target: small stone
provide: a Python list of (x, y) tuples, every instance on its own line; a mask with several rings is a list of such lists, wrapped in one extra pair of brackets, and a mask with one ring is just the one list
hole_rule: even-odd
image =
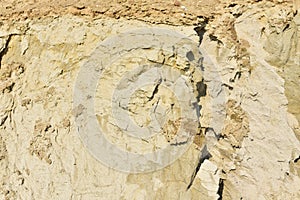
[(178, 1), (174, 1), (174, 5), (176, 6), (180, 6), (182, 4)]
[(184, 6), (182, 6), (180, 7), (184, 10), (186, 10), (188, 9)]

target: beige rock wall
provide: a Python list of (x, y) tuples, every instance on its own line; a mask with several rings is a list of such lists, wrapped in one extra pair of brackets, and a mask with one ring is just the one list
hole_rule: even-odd
[[(221, 1), (215, 6), (207, 4), (205, 8), (215, 7), (212, 12), (214, 17), (205, 10), (198, 10), (193, 1), (182, 1), (179, 6), (172, 3), (166, 7), (168, 15), (152, 12), (153, 7), (142, 15), (125, 12), (123, 6), (129, 3), (120, 4), (119, 12), (112, 12), (113, 5), (105, 12), (93, 10), (93, 4), (69, 7), (66, 16), (55, 10), (43, 18), (33, 9), (27, 16), (23, 16), (25, 12), (10, 14), (4, 12), (0, 30), (0, 189), (0, 199), (300, 199), (300, 182), (299, 81), (299, 13), (296, 12), (297, 2), (271, 1), (243, 2), (229, 3)], [(161, 28), (181, 34), (199, 46), (203, 60), (200, 59), (200, 68), (194, 68), (173, 58), (176, 51), (169, 55), (163, 51), (152, 51), (148, 54), (132, 54), (132, 56), (144, 56), (155, 62), (176, 68), (179, 73), (192, 83), (188, 94), (194, 94), (200, 106), (200, 127), (191, 126), (194, 137), (187, 149), (175, 162), (159, 170), (136, 174), (132, 171), (122, 172), (98, 161), (96, 156), (85, 147), (78, 133), (79, 128), (76, 120), (82, 110), (73, 107), (74, 99), (74, 87), (82, 66), (89, 62), (93, 53), (105, 39), (138, 28)], [(114, 145), (124, 150), (138, 153), (156, 150), (167, 144), (176, 145), (187, 140), (173, 141), (177, 133), (176, 119), (181, 114), (178, 108), (172, 92), (156, 83), (150, 87), (144, 87), (130, 98), (132, 118), (141, 126), (149, 121), (152, 105), (162, 106), (173, 104), (171, 118), (161, 131), (162, 136), (145, 142), (127, 139), (124, 135), (120, 135), (117, 129), (107, 136)], [(117, 125), (104, 115), (109, 107), (109, 101), (112, 91), (120, 91), (117, 80), (130, 70), (131, 64), (121, 62), (111, 67), (112, 71), (107, 71), (99, 87), (101, 92), (97, 93), (97, 117), (99, 124), (111, 131)], [(136, 40), (140, 51), (147, 40), (146, 36)], [(129, 159), (122, 156), (116, 166), (126, 165)], [(167, 37), (162, 43), (170, 45), (175, 38)], [(91, 17), (80, 16), (90, 8)], [(169, 116), (162, 108), (158, 117)], [(47, 13), (47, 6), (43, 5), (41, 13)], [(18, 4), (13, 4), (16, 10), (21, 9)], [(127, 14), (131, 20), (123, 18)], [(181, 101), (186, 95), (179, 96)], [(159, 3), (154, 6), (165, 6)], [(63, 2), (65, 6), (70, 4)], [(166, 20), (173, 16), (172, 20)], [(161, 98), (163, 103), (159, 104)]]

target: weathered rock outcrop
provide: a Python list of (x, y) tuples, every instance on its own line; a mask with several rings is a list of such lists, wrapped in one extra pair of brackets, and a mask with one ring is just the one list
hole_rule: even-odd
[[(102, 2), (98, 7), (94, 2), (71, 3), (63, 1), (52, 8), (46, 2), (37, 4), (27, 3), (24, 8), (18, 3), (4, 3), (5, 11), (1, 14), (0, 33), (0, 199), (300, 199), (300, 101), (300, 49), (299, 44), (300, 18), (297, 2), (263, 1), (238, 1), (229, 3), (219, 0), (218, 4), (187, 1), (171, 3), (155, 1), (153, 5), (142, 1), (128, 1), (118, 4)], [(78, 85), (78, 80), (83, 77), (90, 82), (98, 72), (102, 73), (94, 93), (95, 110), (94, 117), (104, 132), (105, 138), (118, 148), (133, 154), (142, 155), (159, 151), (169, 145), (175, 149), (187, 144), (187, 148), (175, 160), (157, 155), (146, 158), (149, 162), (141, 167), (142, 171), (126, 168), (130, 163), (131, 154), (115, 160), (113, 154), (107, 154), (105, 159), (115, 162), (113, 166), (99, 161), (98, 153), (84, 145), (97, 143), (97, 135), (77, 134), (82, 130), (78, 121), (83, 120), (88, 123), (93, 117), (80, 118), (90, 108), (81, 104), (76, 106), (77, 98), (84, 98), (88, 103), (92, 96), (73, 91), (85, 91), (84, 85)], [(131, 119), (144, 131), (143, 127), (149, 127), (147, 134), (132, 138), (140, 133), (128, 123)], [(92, 66), (98, 63), (88, 75), (80, 77), (84, 66)], [(168, 31), (148, 33), (155, 28)], [(122, 40), (108, 40), (120, 36)]]

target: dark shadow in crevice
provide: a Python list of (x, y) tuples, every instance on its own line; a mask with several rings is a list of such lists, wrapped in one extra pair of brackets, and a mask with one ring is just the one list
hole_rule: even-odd
[(219, 196), (218, 200), (222, 200), (223, 196), (224, 185), (224, 181), (225, 180), (221, 179), (219, 181), (219, 187), (217, 193)]
[(197, 90), (198, 94), (197, 92), (197, 97), (196, 97), (198, 102), (199, 102), (201, 97), (206, 96), (207, 92), (207, 85), (205, 84), (203, 78), (202, 81), (197, 83), (196, 84)]
[(199, 16), (200, 19), (201, 17), (203, 21), (200, 23), (202, 24), (200, 24), (194, 28), (195, 31), (199, 37), (199, 46), (201, 45), (203, 38), (204, 35), (206, 31), (205, 28), (208, 23), (209, 19), (208, 21), (208, 18), (201, 16)]
[(210, 158), (213, 156), (208, 152), (207, 147), (206, 145), (205, 145), (202, 150), (200, 156), (197, 166), (192, 175), (191, 178), (189, 185), (187, 186), (187, 190), (189, 190), (192, 185), (197, 174), (200, 169), (201, 166), (205, 160)]
[(7, 53), (9, 44), (11, 40), (12, 36), (13, 35), (9, 35), (5, 45), (3, 49), (0, 53), (0, 68), (1, 70), (1, 65), (3, 56)]

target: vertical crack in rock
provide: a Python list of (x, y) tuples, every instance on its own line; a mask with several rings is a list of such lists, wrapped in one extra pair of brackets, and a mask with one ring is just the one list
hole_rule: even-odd
[[(28, 102), (23, 106), (17, 105), (13, 113), (14, 128), (0, 126), (0, 156), (2, 180), (0, 184), (0, 196), (9, 199), (17, 199), (27, 195), (29, 199), (39, 198), (43, 195), (56, 199), (79, 198), (96, 199), (105, 194), (108, 199), (187, 199), (198, 199), (203, 191), (212, 192), (201, 185), (205, 182), (213, 184), (213, 194), (216, 199), (240, 199), (241, 193), (251, 199), (262, 198), (297, 199), (297, 190), (300, 161), (298, 147), (285, 120), (285, 107), (287, 103), (283, 91), (287, 97), (289, 111), (300, 116), (297, 105), (299, 72), (298, 74), (299, 26), (289, 22), (289, 9), (292, 5), (286, 1), (280, 2), (254, 0), (250, 2), (229, 2), (223, 1), (196, 5), (192, 2), (186, 1), (173, 6), (169, 3), (150, 5), (144, 2), (126, 2), (118, 5), (107, 3), (96, 5), (66, 5), (55, 7), (55, 17), (46, 13), (53, 8), (46, 3), (41, 10), (37, 5), (22, 6), (19, 2), (13, 1), (13, 5), (3, 5), (3, 24), (8, 24), (7, 30), (15, 32), (22, 31), (25, 24), (31, 28), (29, 33), (19, 38), (5, 33), (6, 26), (1, 26), (2, 42), (0, 46), (0, 73), (9, 68), (12, 62), (22, 62), (30, 71), (23, 79), (15, 72), (6, 77), (17, 83), (10, 99), (11, 86), (1, 97), (4, 101), (5, 117), (11, 108), (11, 102)], [(243, 107), (234, 101), (228, 108), (223, 131), (210, 124), (199, 123), (201, 141), (197, 144), (200, 149), (190, 148), (177, 162), (163, 169), (150, 173), (131, 175), (110, 169), (98, 163), (84, 148), (76, 134), (75, 120), (71, 119), (70, 134), (57, 124), (71, 113), (73, 97), (71, 88), (79, 68), (89, 58), (91, 53), (98, 43), (108, 37), (122, 32), (128, 29), (161, 26), (173, 25), (169, 28), (191, 35), (190, 25), (197, 24), (193, 28), (198, 33), (197, 46), (208, 47), (207, 52), (221, 69), (221, 79), (226, 81), (222, 87), (233, 90), (225, 100), (231, 99), (243, 103)], [(109, 108), (104, 106), (99, 114), (98, 125), (114, 133), (109, 135), (116, 144), (128, 151), (139, 152), (139, 146), (132, 142), (134, 149), (129, 149), (132, 140), (125, 140), (116, 127), (107, 125), (112, 121), (109, 115), (101, 115)], [(150, 108), (157, 107), (157, 112), (153, 116), (163, 122), (164, 109), (160, 110), (158, 105), (164, 105), (158, 97), (165, 88), (154, 83), (138, 102), (128, 99), (139, 106), (146, 104)], [(199, 118), (201, 109), (208, 105), (201, 102), (209, 92), (205, 87), (205, 83), (209, 87), (212, 82), (194, 73), (192, 80), (194, 96), (199, 100), (193, 104)], [(110, 97), (112, 85), (105, 84), (100, 92), (100, 103), (106, 101), (105, 96)], [(166, 127), (178, 131), (176, 114)], [(186, 56), (189, 61), (196, 61), (198, 55), (188, 50)], [(291, 167), (290, 172), (286, 163), (276, 163), (278, 157), (285, 159), (289, 158)], [(24, 187), (16, 181), (21, 173), (26, 173)], [(67, 69), (66, 76), (56, 78), (56, 70)], [(48, 86), (54, 86), (59, 89), (53, 94), (45, 94)], [(208, 136), (214, 137), (210, 127), (218, 134), (219, 140), (210, 141)], [(102, 52), (109, 55), (108, 61), (121, 55), (108, 52)], [(210, 71), (200, 59), (197, 68)], [(157, 64), (164, 64), (164, 55), (158, 55)], [(153, 149), (149, 149), (149, 153), (158, 149), (157, 141), (153, 140)], [(274, 72), (280, 71), (285, 79), (283, 83)], [(207, 162), (216, 169), (216, 174), (206, 168)], [(107, 79), (117, 84), (115, 76), (109, 75)], [(203, 108), (201, 115), (209, 115), (210, 111)], [(121, 75), (124, 68), (120, 65), (116, 74)], [(223, 114), (228, 107), (216, 107)], [(216, 178), (207, 180), (201, 172)], [(260, 88), (262, 82), (267, 83), (266, 91)], [(186, 197), (182, 190), (186, 190), (192, 187)], [(129, 66), (134, 68), (136, 63), (124, 63)], [(279, 70), (267, 70), (274, 66), (278, 66)], [(190, 74), (185, 67), (181, 73)], [(203, 154), (204, 149), (209, 150), (208, 156)], [(252, 76), (246, 73), (253, 67)], [(146, 55), (155, 60), (157, 55)], [(20, 56), (26, 45), (28, 50)], [(286, 171), (290, 173), (289, 177), (283, 176)], [(280, 102), (271, 101), (267, 104), (269, 98)], [(38, 7), (28, 14), (32, 7)], [(296, 148), (291, 160), (290, 154)], [(167, 64), (178, 59), (172, 58)], [(279, 25), (279, 33), (274, 30)], [(261, 29), (265, 29), (264, 33), (259, 34)], [(170, 110), (177, 108), (175, 103)], [(141, 142), (141, 151), (145, 145)], [(271, 63), (266, 58), (269, 54)], [(270, 167), (267, 172), (262, 169)], [(193, 161), (193, 165), (185, 161)], [(19, 11), (11, 14), (14, 9)], [(134, 115), (138, 118), (139, 111)], [(42, 172), (44, 178), (39, 178)], [(252, 184), (252, 179), (258, 181)], [(150, 97), (152, 102), (147, 102)], [(153, 47), (152, 51), (158, 50)], [(181, 68), (185, 66), (174, 66)], [(224, 173), (220, 175), (221, 169)]]
[(159, 87), (162, 82), (162, 78), (161, 77), (158, 81), (158, 82), (155, 87), (152, 93), (151, 98), (150, 96), (148, 101), (151, 101), (154, 97), (156, 93), (157, 95), (158, 89)]
[(7, 39), (5, 44), (1, 52), (0, 53), (0, 69), (1, 67), (2, 59), (5, 54), (7, 53), (9, 44), (13, 35), (14, 34), (10, 34)]
[(200, 159), (199, 160), (197, 166), (192, 175), (191, 178), (189, 185), (187, 186), (187, 190), (189, 190), (192, 185), (197, 174), (200, 169), (201, 166), (205, 160), (211, 158), (211, 154), (208, 152), (207, 147), (206, 145), (205, 145), (202, 150), (200, 155)]
[(200, 19), (201, 20), (200, 25), (194, 28), (195, 31), (199, 37), (199, 45), (201, 45), (203, 39), (204, 33), (205, 35), (206, 30), (205, 28), (208, 23), (208, 18), (201, 16)]
[(219, 187), (217, 193), (219, 196), (218, 200), (222, 200), (223, 196), (224, 185), (224, 181), (225, 180), (221, 179), (219, 181)]
[(204, 96), (206, 96), (207, 86), (204, 82), (204, 79), (201, 80), (203, 81), (196, 83), (197, 91), (198, 92), (197, 97), (196, 96), (198, 102), (200, 102), (200, 98)]
[[(190, 182), (188, 185), (186, 190), (189, 190), (193, 184), (196, 177), (201, 167), (201, 166), (205, 160), (211, 158), (212, 156), (208, 151), (206, 144), (205, 143), (201, 151), (198, 163), (191, 177)], [(197, 113), (198, 117), (200, 117), (200, 111), (202, 107), (200, 104), (200, 98), (206, 96), (207, 94), (207, 86), (204, 82), (204, 81), (203, 77), (202, 80), (198, 82), (197, 81), (195, 85), (196, 87), (196, 95), (197, 103), (199, 106)], [(201, 45), (205, 31), (206, 33), (205, 27), (208, 23), (208, 18), (203, 18), (202, 22), (200, 26), (194, 28), (199, 38), (199, 46)], [(204, 68), (202, 63), (203, 59), (200, 59), (198, 63), (202, 71), (204, 71)], [(187, 57), (190, 61), (193, 55), (187, 54)], [(201, 124), (199, 120), (199, 127), (201, 130)], [(197, 145), (203, 145), (201, 143)]]

